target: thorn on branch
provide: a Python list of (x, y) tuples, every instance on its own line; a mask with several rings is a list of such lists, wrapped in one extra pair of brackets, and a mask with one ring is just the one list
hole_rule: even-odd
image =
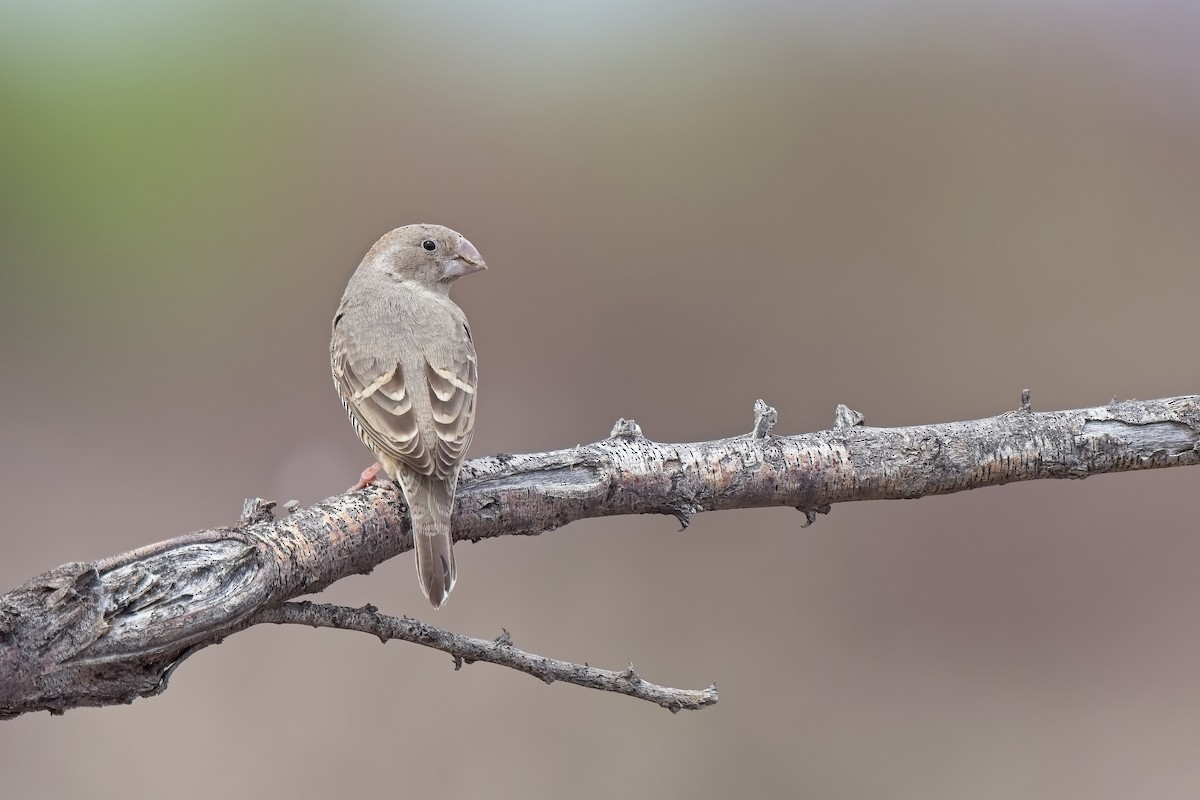
[(142, 697), (149, 697), (161, 694), (167, 690), (170, 678), (176, 669), (188, 658), (192, 655), (205, 647), (209, 643), (202, 643), (189, 647), (176, 656), (163, 672), (157, 684), (152, 688), (147, 691), (142, 693)]
[(293, 513), (299, 509), (300, 505), (299, 501), (293, 499), (289, 500), (283, 504), (283, 508), (287, 511), (289, 515)]
[(847, 406), (843, 404), (839, 404), (836, 409), (835, 414), (834, 429), (848, 429), (865, 424), (865, 416), (861, 413), (851, 409)]
[(256, 524), (270, 522), (274, 520), (273, 510), (276, 505), (275, 501), (266, 500), (261, 498), (246, 498), (244, 502), (237, 526), (243, 528)]
[(689, 527), (691, 518), (702, 509), (690, 504), (671, 505), (670, 513), (681, 523), (681, 531), (685, 530)]
[(619, 418), (615, 424), (610, 434), (610, 439), (615, 438), (643, 439), (645, 438), (640, 428), (634, 420), (630, 419)]
[(758, 398), (754, 405), (755, 418), (750, 438), (759, 439), (764, 439), (768, 437), (777, 421), (778, 417), (776, 409), (766, 404), (764, 400)]
[(506, 629), (502, 627), (502, 633), (493, 639), (493, 642), (499, 645), (511, 645), (512, 639), (510, 632)]
[(831, 504), (826, 504), (813, 508), (797, 507), (798, 510), (805, 514), (806, 518), (806, 522), (800, 527), (806, 528), (812, 525), (816, 520), (818, 514), (829, 514), (831, 510)]
[(1019, 410), (1023, 413), (1032, 413), (1031, 400), (1031, 390), (1027, 388), (1022, 390), (1020, 406)]

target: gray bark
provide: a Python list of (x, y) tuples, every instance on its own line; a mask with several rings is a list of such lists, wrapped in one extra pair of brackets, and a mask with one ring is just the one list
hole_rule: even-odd
[[(175, 667), (193, 653), (251, 625), (267, 622), (298, 622), (350, 628), (450, 651), (460, 663), (481, 660), (505, 664), (548, 681), (563, 680), (640, 697), (674, 710), (703, 707), (716, 701), (716, 690), (677, 690), (646, 683), (631, 669), (611, 673), (516, 651), (505, 636), (489, 644), (374, 612), (287, 602), (318, 591), (347, 575), (369, 572), (376, 565), (412, 547), (406, 512), (394, 486), (374, 486), (328, 499), (275, 521), (266, 502), (249, 502), (238, 525), (193, 533), (92, 563), (71, 563), (36, 577), (0, 598), (0, 719), (32, 711), (125, 703), (162, 692)], [(464, 466), (453, 523), (454, 539), (475, 541), (510, 534), (535, 535), (583, 518), (625, 514), (671, 514), (685, 526), (700, 511), (771, 506), (794, 506), (812, 520), (838, 502), (922, 497), (1026, 480), (1066, 478), (1200, 463), (1200, 396), (1124, 402), (1092, 409), (1032, 413), (1025, 395), (1020, 409), (984, 420), (895, 428), (868, 427), (857, 413), (840, 406), (833, 429), (796, 436), (774, 435), (775, 411), (759, 401), (750, 435), (693, 444), (652, 443), (631, 421), (619, 421), (609, 439), (563, 451), (477, 458)]]

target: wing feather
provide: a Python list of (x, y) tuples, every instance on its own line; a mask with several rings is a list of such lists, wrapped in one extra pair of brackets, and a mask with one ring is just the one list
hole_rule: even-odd
[(333, 372), (343, 404), (360, 439), (378, 456), (406, 465), (422, 475), (433, 472), (434, 458), (422, 441), (412, 397), (406, 386), (403, 368), (398, 362), (382, 363), (376, 359), (354, 351), (352, 346), (346, 346), (346, 337), (335, 337), (332, 352)]
[(464, 324), (462, 331), (465, 335), (448, 353), (444, 351), (426, 360), (426, 378), (429, 388), (433, 427), (437, 440), (433, 446), (436, 463), (435, 474), (447, 478), (456, 473), (470, 443), (473, 432), (478, 379), (476, 357), (468, 330)]
[(424, 356), (424, 374), (431, 414), (425, 429), (431, 436), (422, 436), (421, 411), (414, 402), (413, 391), (421, 391), (397, 360), (381, 361), (354, 346), (353, 339), (335, 323), (331, 351), (333, 373), (343, 404), (360, 439), (380, 457), (405, 465), (418, 473), (446, 480), (455, 479), (473, 434), (478, 377), (475, 350), (466, 324), (456, 331), (459, 335)]

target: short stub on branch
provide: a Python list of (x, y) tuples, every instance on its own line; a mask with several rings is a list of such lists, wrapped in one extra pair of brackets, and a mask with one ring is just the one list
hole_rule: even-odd
[(751, 437), (755, 439), (765, 439), (770, 435), (778, 419), (778, 415), (776, 409), (766, 404), (764, 400), (758, 398), (754, 405), (755, 418), (751, 433)]
[(847, 406), (843, 404), (839, 404), (836, 409), (835, 414), (834, 429), (847, 429), (863, 425), (865, 422), (865, 416), (861, 413), (851, 409)]
[(619, 418), (611, 430), (609, 438), (628, 438), (632, 439), (645, 438), (640, 428), (634, 420), (629, 419)]
[(260, 523), (272, 522), (274, 518), (273, 510), (276, 505), (276, 502), (255, 497), (245, 499), (239, 519), (239, 526), (246, 527)]
[(829, 514), (832, 506), (829, 504), (825, 504), (814, 508), (797, 507), (798, 510), (805, 514), (806, 521), (800, 528), (806, 528), (812, 525), (816, 520), (818, 514)]

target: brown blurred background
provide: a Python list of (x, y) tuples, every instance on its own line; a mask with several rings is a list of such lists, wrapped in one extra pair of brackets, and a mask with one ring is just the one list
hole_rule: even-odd
[[(747, 432), (758, 396), (778, 407), (781, 433), (828, 428), (841, 401), (883, 426), (979, 418), (1014, 408), (1024, 386), (1042, 411), (1196, 392), (1200, 231), (1200, 9), (1185, 2), (876, 3), (726, 3), (293, 3), (5, 2), (0, 16), (0, 591), (63, 562), (101, 557), (235, 518), (245, 495), (312, 502), (344, 489), (370, 460), (340, 410), (327, 371), (328, 322), (349, 274), (376, 237), (403, 222), (438, 221), (466, 233), (492, 266), (455, 290), (476, 331), (483, 392), (473, 454), (546, 450), (601, 439), (622, 415), (659, 441), (701, 440)], [(459, 546), (460, 584), (444, 612), (424, 605), (407, 555), (332, 588), (321, 598), (404, 613), (480, 637), (510, 629), (519, 647), (620, 669), (631, 658), (648, 679), (682, 687), (719, 682), (720, 705), (677, 717), (651, 706), (477, 664), (455, 673), (446, 655), (345, 632), (262, 626), (190, 659), (161, 698), (0, 723), (0, 793), (7, 797), (664, 797), (1190, 797), (1200, 781), (1200, 598), (1194, 469), (1011, 486), (909, 503), (845, 504), (803, 531), (801, 514), (783, 509), (700, 515), (684, 534), (672, 518), (596, 519), (541, 536)]]

